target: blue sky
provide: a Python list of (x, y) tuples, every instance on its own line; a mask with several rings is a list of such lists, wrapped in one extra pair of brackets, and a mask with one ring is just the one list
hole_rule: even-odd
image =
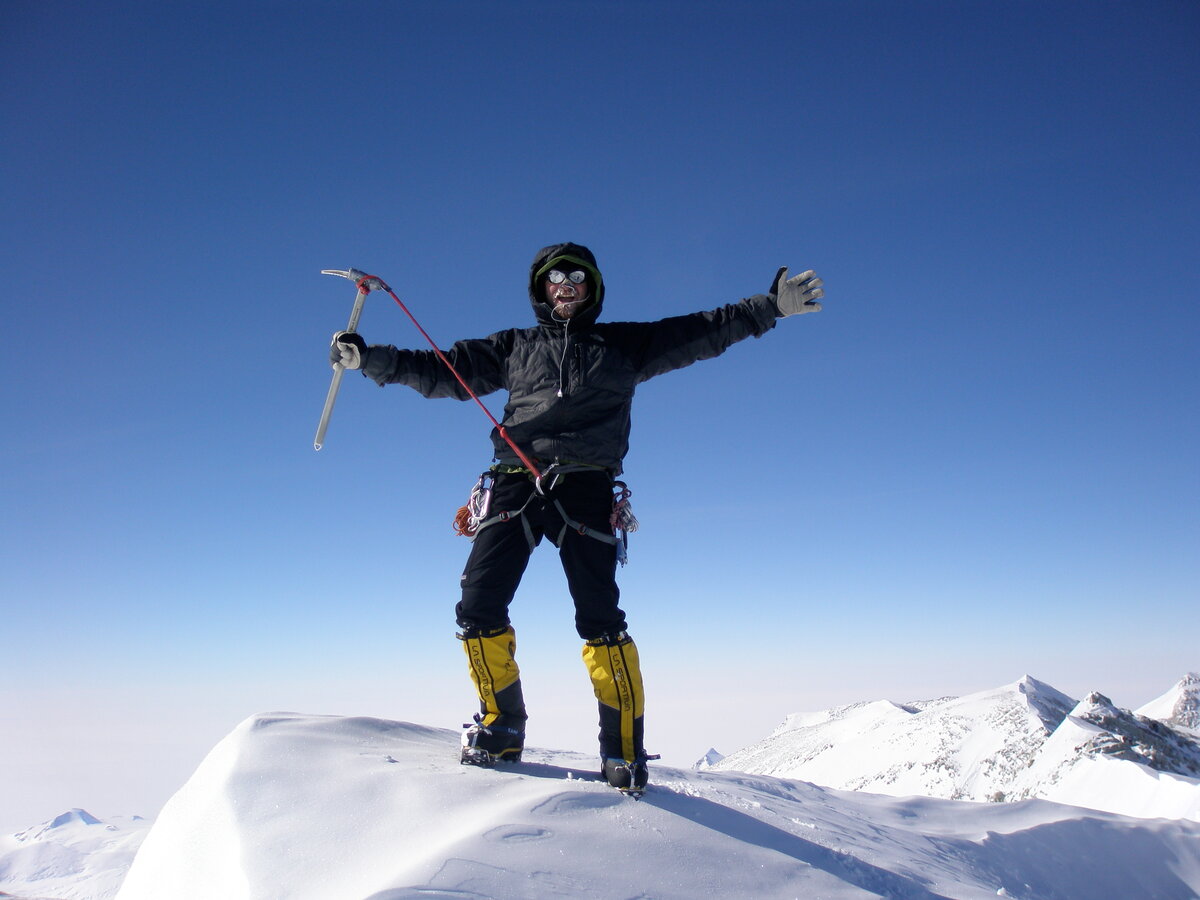
[[(310, 445), (329, 377), (326, 342), (348, 317), (354, 288), (318, 270), (355, 266), (387, 279), (441, 344), (531, 322), (523, 282), (535, 249), (562, 239), (589, 244), (606, 275), (606, 318), (643, 320), (717, 306), (766, 289), (777, 265), (816, 269), (827, 282), (827, 308), (639, 389), (627, 473), (642, 526), (620, 578), (647, 673), (649, 746), (686, 765), (714, 744), (726, 752), (764, 736), (786, 713), (871, 698), (909, 699), (995, 687), (1029, 673), (1077, 697), (1095, 688), (1136, 707), (1200, 664), (1198, 275), (1200, 11), (1193, 3), (936, 2), (662, 3), (126, 3), (94, 8), (52, 1), (6, 3), (0, 24), (1, 196), (0, 286), (11, 373), (3, 403), (4, 688), (0, 827), (17, 829), (79, 804), (101, 814), (153, 813), (217, 739), (248, 714), (270, 709), (373, 715), (457, 728), (473, 705), (451, 613), (467, 545), (448, 525), (489, 456), (488, 424), (477, 408), (347, 377), (323, 452)], [(556, 557), (543, 547), (514, 606), (536, 745), (591, 750), (595, 711)], [(369, 341), (419, 346), (420, 337), (389, 298), (371, 295), (359, 328)]]

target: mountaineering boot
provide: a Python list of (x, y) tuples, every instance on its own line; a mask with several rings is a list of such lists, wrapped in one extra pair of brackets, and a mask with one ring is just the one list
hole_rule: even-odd
[(498, 761), (519, 762), (523, 751), (524, 733), (510, 727), (496, 725), (488, 726), (482, 724), (483, 717), (477, 714), (474, 718), (474, 724), (464, 724), (465, 731), (463, 735), (460, 762), (465, 765), (492, 766)]
[(523, 750), (526, 715), (520, 680), (519, 669), (515, 660), (515, 633), (511, 626), (486, 630), (468, 629), (458, 635), (468, 659), (470, 672), (480, 701), (480, 713), (474, 716), (474, 723), (463, 726), (468, 729), (463, 735), (461, 760), (464, 764), (491, 765), (498, 761), (519, 761)]
[(637, 648), (630, 636), (623, 631), (587, 641), (583, 648), (583, 658), (591, 679), (599, 707), (601, 774), (609, 784), (625, 792), (638, 793), (644, 790), (648, 780), (647, 760), (651, 758), (646, 753), (643, 746), (644, 693)]
[(602, 775), (609, 784), (625, 793), (640, 794), (645, 790), (648, 780), (647, 760), (657, 758), (644, 756), (631, 763), (623, 759), (611, 758), (602, 758)]

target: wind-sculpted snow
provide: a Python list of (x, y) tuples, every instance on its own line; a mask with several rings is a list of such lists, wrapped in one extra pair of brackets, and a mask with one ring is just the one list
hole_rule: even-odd
[[(1200, 819), (1200, 746), (1194, 732), (1117, 708), (1103, 695), (1093, 694), (1078, 703), (1053, 688), (1027, 676), (1012, 685), (964, 697), (911, 703), (867, 702), (823, 712), (791, 715), (769, 738), (729, 755), (713, 767), (806, 779), (844, 789), (982, 801), (1012, 801), (1037, 797), (1137, 816)], [(1187, 707), (1187, 679), (1157, 707), (1162, 711)]]
[(259, 898), (405, 900), (440, 898), (603, 898), (621, 900), (723, 897), (936, 900), (940, 898), (1186, 898), (1200, 891), (1200, 822), (1148, 822), (1037, 801), (1015, 804), (979, 804), (843, 792), (761, 775), (654, 767), (651, 788), (641, 802), (620, 795), (596, 779), (591, 756), (529, 748), (524, 762), (489, 770), (458, 765), (456, 732), (372, 719), (272, 714), (247, 720), (220, 743), (162, 812), (128, 875), (119, 900), (255, 900)]

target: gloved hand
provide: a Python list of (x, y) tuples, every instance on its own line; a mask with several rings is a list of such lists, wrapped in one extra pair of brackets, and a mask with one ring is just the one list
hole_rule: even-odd
[(788, 269), (785, 265), (778, 270), (770, 292), (777, 308), (777, 317), (782, 317), (822, 310), (822, 305), (817, 301), (824, 296), (822, 280), (816, 276), (812, 269), (790, 278), (787, 277)]
[(363, 338), (355, 332), (339, 331), (334, 334), (330, 346), (330, 364), (347, 369), (359, 369), (362, 365), (366, 350), (366, 344)]

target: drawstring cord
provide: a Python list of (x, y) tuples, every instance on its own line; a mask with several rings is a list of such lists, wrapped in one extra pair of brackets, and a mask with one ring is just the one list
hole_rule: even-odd
[(559, 366), (559, 387), (557, 393), (559, 399), (563, 398), (565, 393), (565, 369), (569, 348), (569, 328), (571, 320), (567, 318), (563, 324), (563, 343)]

